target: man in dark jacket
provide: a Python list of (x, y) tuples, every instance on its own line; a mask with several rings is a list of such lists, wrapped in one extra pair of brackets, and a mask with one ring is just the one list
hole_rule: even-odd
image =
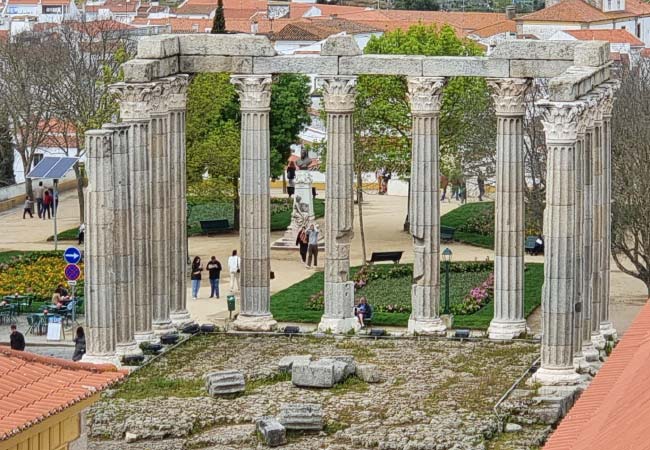
[(11, 349), (15, 350), (24, 351), (25, 347), (25, 341), (24, 337), (22, 333), (18, 332), (15, 324), (12, 324), (10, 328), (11, 330), (10, 339), (10, 343)]

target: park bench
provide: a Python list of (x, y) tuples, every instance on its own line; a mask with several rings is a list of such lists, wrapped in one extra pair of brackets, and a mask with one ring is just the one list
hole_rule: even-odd
[(538, 248), (536, 241), (537, 241), (537, 237), (535, 236), (527, 236), (525, 242), (525, 251), (531, 255), (536, 255), (542, 253), (543, 253), (543, 247), (542, 249)]
[(447, 242), (448, 241), (452, 241), (454, 238), (455, 228), (446, 226), (441, 226), (440, 229), (440, 237), (441, 241)]
[(403, 251), (387, 251), (385, 252), (372, 252), (371, 259), (367, 262), (371, 264), (376, 262), (391, 261), (396, 264), (399, 263), (403, 253)]
[(228, 219), (219, 219), (217, 220), (201, 220), (200, 224), (202, 231), (206, 234), (222, 232), (223, 231), (227, 231), (231, 229)]

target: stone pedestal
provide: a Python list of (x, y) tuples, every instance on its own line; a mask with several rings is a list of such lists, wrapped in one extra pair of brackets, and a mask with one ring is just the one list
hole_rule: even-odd
[(354, 300), (354, 283), (349, 279), (350, 253), (350, 246), (353, 235), (353, 164), (354, 160), (353, 145), (354, 136), (353, 123), (356, 77), (333, 77), (321, 79), (324, 98), (324, 104), (327, 115), (327, 140), (326, 207), (325, 219), (326, 223), (325, 236), (326, 259), (325, 264), (325, 310), (319, 326), (319, 330), (343, 333), (359, 327), (353, 314)]
[(531, 83), (528, 79), (507, 78), (503, 79), (489, 79), (488, 84), (492, 88), (497, 118), (496, 197), (495, 214), (494, 317), (490, 324), (488, 331), (490, 339), (499, 340), (510, 340), (526, 332), (526, 321), (524, 315), (524, 242), (525, 238), (524, 201), (525, 178), (524, 173), (523, 122), (525, 111), (525, 93)]
[(237, 330), (272, 331), (277, 324), (270, 312), (270, 148), (269, 117), (271, 93), (271, 75), (248, 75), (246, 76), (233, 76), (231, 80), (240, 97), (242, 118), (241, 125), (240, 237), (241, 247), (241, 306), (239, 315), (232, 326)]
[(413, 238), (414, 254), (413, 283), (411, 293), (412, 311), (408, 324), (408, 333), (429, 334), (443, 334), (446, 328), (439, 316), (440, 288), (440, 226), (439, 163), (438, 130), (442, 91), (446, 80), (439, 77), (408, 77), (408, 93), (411, 106), (413, 129), (411, 171), (410, 208), (409, 212), (410, 224), (410, 232)]

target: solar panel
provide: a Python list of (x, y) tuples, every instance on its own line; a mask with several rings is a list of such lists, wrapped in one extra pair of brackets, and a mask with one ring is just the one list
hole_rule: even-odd
[(37, 165), (26, 177), (34, 179), (40, 178), (43, 179), (61, 179), (73, 166), (77, 162), (79, 158), (71, 157), (44, 157)]

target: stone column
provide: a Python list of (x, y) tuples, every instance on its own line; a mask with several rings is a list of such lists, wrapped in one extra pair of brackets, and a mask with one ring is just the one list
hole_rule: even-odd
[(602, 253), (601, 262), (602, 284), (600, 333), (606, 339), (612, 338), (617, 340), (617, 332), (609, 318), (610, 290), (611, 239), (611, 193), (612, 189), (611, 168), (611, 121), (614, 97), (614, 93), (618, 88), (620, 81), (613, 81), (606, 84), (605, 97), (603, 101), (602, 130), (602, 206), (602, 242), (601, 249)]
[(542, 341), (542, 360), (541, 367), (533, 376), (533, 381), (546, 385), (566, 385), (578, 383), (579, 377), (573, 366), (573, 342), (575, 286), (576, 280), (575, 251), (576, 196), (575, 185), (575, 151), (577, 135), (577, 121), (583, 108), (582, 102), (543, 102), (545, 109), (543, 123), (546, 135), (547, 155), (546, 207), (544, 221), (545, 251), (545, 278), (542, 297), (543, 330)]
[(152, 212), (151, 166), (149, 158), (151, 139), (149, 134), (151, 99), (154, 83), (118, 83), (111, 86), (111, 91), (119, 97), (121, 120), (130, 126), (129, 135), (129, 174), (131, 178), (131, 189), (130, 202), (132, 222), (131, 236), (133, 240), (134, 256), (132, 289), (134, 298), (135, 338), (137, 343), (158, 341), (152, 330), (152, 285), (151, 252)]
[(591, 321), (592, 341), (596, 349), (603, 350), (606, 342), (600, 332), (600, 326), (602, 310), (601, 306), (603, 294), (602, 266), (603, 216), (603, 204), (602, 200), (603, 192), (603, 130), (602, 91), (597, 88), (597, 92), (601, 95), (600, 102), (594, 113), (594, 136), (592, 148), (592, 207), (593, 211), (592, 232), (592, 313)]
[(526, 332), (526, 321), (524, 315), (524, 244), (525, 236), (524, 207), (524, 191), (525, 187), (524, 170), (523, 123), (525, 112), (525, 93), (530, 84), (529, 79), (511, 78), (489, 79), (488, 84), (492, 88), (497, 118), (497, 159), (495, 226), (495, 261), (494, 266), (495, 282), (494, 317), (488, 330), (490, 339), (503, 340), (510, 340)]
[(354, 160), (353, 145), (353, 115), (355, 100), (356, 77), (338, 76), (321, 79), (324, 98), (324, 104), (327, 115), (327, 164), (325, 201), (326, 205), (325, 217), (326, 221), (325, 240), (326, 257), (325, 266), (325, 310), (319, 325), (319, 330), (340, 333), (358, 329), (359, 325), (353, 313), (354, 301), (354, 282), (349, 279), (350, 255), (350, 246), (353, 235), (353, 164)]
[(187, 237), (186, 172), (185, 124), (186, 108), (186, 97), (189, 75), (180, 75), (170, 79), (170, 91), (168, 99), (170, 136), (171, 188), (171, 203), (170, 207), (171, 223), (171, 231), (170, 248), (172, 260), (171, 277), (171, 288), (170, 317), (174, 326), (179, 329), (193, 322), (187, 309), (187, 262), (188, 258)]
[(271, 75), (232, 76), (231, 81), (239, 95), (242, 115), (241, 130), (240, 197), (241, 299), (240, 312), (233, 325), (236, 330), (272, 331), (277, 325), (270, 312), (270, 142), (269, 119), (271, 92)]
[(113, 224), (113, 189), (112, 130), (90, 130), (85, 133), (89, 184), (87, 190), (87, 210), (85, 222), (86, 226), (84, 263), (85, 267), (86, 330), (87, 347), (82, 361), (96, 363), (110, 363), (119, 366), (119, 360), (116, 355), (116, 338), (115, 317), (116, 313), (115, 296), (115, 278), (113, 269), (114, 251)]
[(150, 205), (152, 229), (151, 237), (152, 247), (152, 261), (150, 269), (152, 273), (152, 322), (154, 334), (158, 336), (171, 333), (175, 331), (170, 318), (170, 299), (173, 294), (171, 287), (172, 259), (171, 248), (171, 222), (170, 205), (172, 192), (171, 183), (169, 120), (168, 102), (170, 93), (169, 80), (155, 82), (151, 98), (150, 126), (151, 146), (149, 154), (149, 160), (151, 171), (151, 188), (152, 192)]
[(112, 202), (113, 212), (114, 265), (116, 317), (116, 352), (119, 357), (141, 355), (142, 352), (134, 338), (135, 326), (134, 253), (134, 248), (132, 222), (130, 161), (128, 148), (130, 124), (126, 123), (104, 125), (105, 129), (110, 130), (113, 134), (112, 138), (113, 148), (112, 154), (113, 162), (113, 198)]
[(409, 215), (410, 221), (410, 231), (413, 237), (414, 253), (414, 281), (411, 292), (412, 312), (408, 324), (409, 333), (432, 334), (443, 333), (447, 328), (439, 316), (440, 286), (440, 230), (439, 161), (438, 130), (442, 91), (446, 79), (438, 77), (407, 78), (413, 125), (412, 140), (410, 207)]

